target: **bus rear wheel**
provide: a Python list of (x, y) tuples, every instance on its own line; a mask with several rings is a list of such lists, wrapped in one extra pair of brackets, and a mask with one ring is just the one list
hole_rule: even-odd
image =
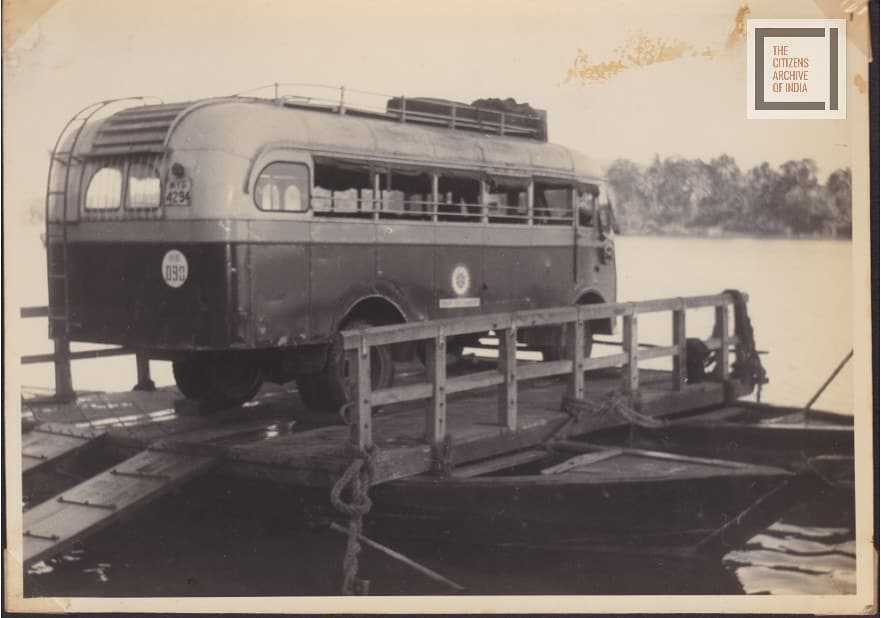
[(224, 355), (213, 357), (202, 357), (198, 356), (173, 362), (173, 371), (177, 387), (186, 398), (206, 403), (218, 409), (239, 405), (248, 401), (256, 395), (263, 383), (262, 374), (259, 366), (244, 359)]
[[(559, 329), (559, 339), (554, 345), (540, 347), (544, 361), (554, 361), (567, 359), (571, 359), (573, 355), (570, 350), (572, 333), (570, 331), (572, 327), (564, 327)], [(590, 358), (592, 352), (593, 342), (592, 330), (589, 322), (584, 322), (584, 358)]]
[[(328, 361), (324, 370), (320, 373), (300, 375), (296, 381), (301, 398), (306, 406), (317, 411), (336, 414), (345, 404), (353, 399), (355, 377), (344, 352), (339, 337), (335, 337), (328, 353)], [(391, 348), (387, 346), (371, 348), (371, 378), (372, 390), (390, 387), (394, 381), (395, 367)], [(345, 329), (354, 330), (376, 326), (365, 320), (354, 320), (346, 325)]]

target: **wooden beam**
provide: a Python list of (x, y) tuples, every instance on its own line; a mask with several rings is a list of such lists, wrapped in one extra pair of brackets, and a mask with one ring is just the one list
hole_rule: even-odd
[(450, 475), (455, 478), (469, 478), (483, 475), (532, 462), (548, 457), (548, 452), (542, 449), (530, 449), (498, 457), (472, 464), (455, 468)]
[[(102, 349), (72, 352), (68, 352), (67, 357), (68, 360), (94, 359), (108, 357), (128, 355), (133, 354), (133, 351), (124, 347), (114, 347)], [(35, 364), (55, 362), (56, 358), (56, 353), (45, 354), (25, 355), (20, 358), (21, 364)]]
[(573, 362), (567, 359), (556, 361), (546, 361), (526, 364), (518, 367), (517, 371), (519, 380), (524, 380), (555, 376), (570, 374), (573, 370)]
[(584, 365), (585, 339), (585, 323), (581, 320), (576, 320), (570, 329), (572, 340), (573, 359), (572, 373), (570, 381), (570, 396), (581, 400), (585, 394)]
[(65, 338), (54, 338), (54, 362), (55, 384), (56, 391), (55, 398), (60, 401), (67, 401), (72, 400), (76, 397), (72, 382), (70, 352), (69, 341)]
[(672, 336), (673, 344), (677, 349), (676, 355), (673, 357), (672, 386), (675, 391), (680, 391), (686, 383), (687, 377), (687, 348), (686, 325), (685, 309), (675, 309), (672, 314)]
[(638, 354), (638, 358), (641, 360), (646, 360), (674, 356), (678, 353), (678, 346), (672, 346), (644, 347), (640, 347)]
[(370, 349), (364, 344), (361, 349), (353, 351), (348, 354), (349, 364), (349, 374), (354, 384), (352, 405), (354, 414), (352, 427), (354, 444), (360, 449), (367, 449), (373, 445), (372, 430), (371, 374)]
[(631, 315), (625, 315), (623, 319), (623, 344), (624, 352), (627, 356), (627, 360), (625, 368), (622, 373), (623, 387), (626, 392), (631, 393), (637, 392), (639, 388), (639, 376), (638, 361), (639, 357), (638, 336), (638, 317), (635, 313)]
[(716, 317), (716, 330), (719, 334), (719, 340), (720, 346), (718, 354), (718, 361), (716, 367), (716, 377), (721, 380), (726, 380), (729, 373), (729, 353), (730, 349), (729, 332), (729, 308), (727, 304), (716, 307), (715, 311)]
[(20, 311), (20, 318), (48, 317), (49, 313), (49, 309), (48, 306), (35, 306), (33, 307), (22, 307)]
[(518, 404), (517, 395), (517, 361), (516, 357), (517, 345), (516, 337), (517, 331), (513, 325), (499, 333), (499, 347), (498, 368), (505, 380), (498, 388), (498, 421), (501, 426), (513, 431), (517, 429), (517, 408)]
[(442, 331), (435, 339), (426, 342), (426, 352), (427, 372), (431, 380), (431, 398), (426, 410), (425, 431), (425, 441), (431, 445), (438, 444), (444, 439), (447, 430), (446, 415), (446, 394), (445, 389), (447, 380), (446, 371), (446, 339)]

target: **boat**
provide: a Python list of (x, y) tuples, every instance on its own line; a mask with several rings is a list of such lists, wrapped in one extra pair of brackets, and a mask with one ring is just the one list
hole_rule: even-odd
[(798, 473), (809, 473), (841, 489), (853, 491), (854, 474), (853, 417), (824, 411), (740, 401), (717, 409), (701, 411), (667, 421), (654, 427), (635, 427), (628, 434), (627, 439), (630, 444), (645, 448), (656, 448), (696, 456), (715, 457), (779, 467)]
[(569, 549), (708, 557), (717, 556), (768, 526), (803, 494), (805, 476), (776, 467), (633, 448), (611, 447), (574, 441), (556, 441), (547, 449), (529, 449), (457, 468), (445, 477), (419, 475), (376, 486), (370, 491), (374, 506), (369, 516), (371, 528), (384, 536), (419, 537), (480, 545)]

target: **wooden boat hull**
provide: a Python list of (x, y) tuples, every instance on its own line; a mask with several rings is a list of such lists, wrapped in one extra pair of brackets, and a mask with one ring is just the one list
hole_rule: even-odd
[(812, 411), (747, 402), (739, 402), (733, 405), (696, 414), (670, 421), (657, 428), (634, 428), (627, 437), (631, 444), (644, 448), (654, 448), (691, 455), (721, 458), (783, 468), (802, 473), (809, 473), (846, 489), (853, 486), (853, 417), (821, 411)]
[[(598, 461), (562, 473), (548, 474), (526, 470), (466, 478), (413, 477), (372, 488), (374, 507), (370, 517), (375, 529), (386, 535), (446, 539), (476, 544), (552, 547), (578, 547), (594, 550), (631, 550), (655, 552), (663, 548), (714, 553), (741, 542), (774, 521), (802, 491), (800, 478), (780, 469), (627, 450)], [(552, 462), (540, 462), (534, 469)]]

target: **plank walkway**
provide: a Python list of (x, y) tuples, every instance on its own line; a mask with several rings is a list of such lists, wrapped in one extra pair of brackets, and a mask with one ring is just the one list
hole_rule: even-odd
[(101, 474), (25, 512), (23, 518), (24, 537), (23, 542), (23, 559), (26, 566), (51, 553), (57, 553), (74, 543), (87, 533), (93, 533), (140, 505), (159, 496), (217, 463), (217, 458), (163, 452), (145, 451)]
[[(206, 417), (180, 415), (173, 406), (179, 395), (174, 387), (154, 391), (87, 395), (70, 404), (25, 406), (39, 425), (36, 432), (49, 427), (81, 432), (82, 437), (103, 435), (106, 444), (132, 454), (145, 449), (218, 458), (224, 473), (265, 478), (296, 485), (327, 486), (335, 482), (352, 459), (347, 444), (351, 429), (333, 416), (320, 418), (306, 410), (294, 388), (268, 387), (250, 404)], [(620, 416), (583, 414), (576, 420), (560, 410), (567, 388), (565, 380), (537, 379), (521, 387), (517, 430), (512, 431), (498, 424), (496, 389), (490, 388), (450, 397), (447, 415), (448, 431), (452, 439), (451, 461), (455, 466), (539, 444), (551, 437), (565, 438), (628, 423)], [(379, 483), (429, 471), (432, 466), (432, 450), (423, 437), (427, 404), (414, 402), (389, 406), (373, 417), (373, 433), (377, 451), (375, 482)], [(641, 370), (642, 415), (660, 416), (722, 404), (726, 397), (723, 383), (709, 382), (687, 386), (681, 391), (672, 391), (669, 371)], [(621, 377), (614, 371), (605, 370), (586, 377), (587, 398), (601, 398), (618, 389)], [(68, 449), (83, 446), (83, 439), (54, 436), (69, 443)], [(61, 443), (54, 448), (63, 452)]]

